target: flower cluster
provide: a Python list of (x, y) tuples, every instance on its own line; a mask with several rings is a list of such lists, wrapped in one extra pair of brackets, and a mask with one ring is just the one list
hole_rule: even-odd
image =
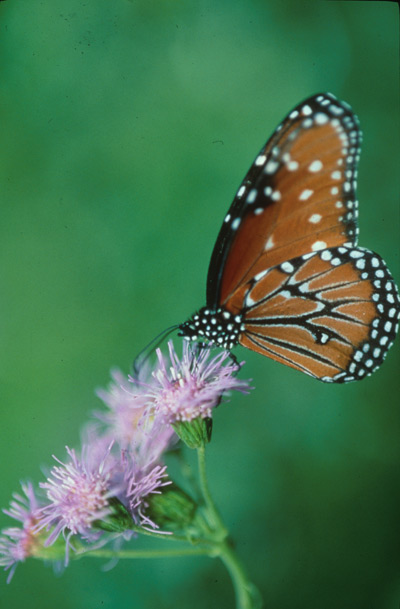
[(56, 463), (50, 471), (47, 480), (35, 491), (31, 483), (21, 485), (24, 496), (16, 494), (6, 514), (19, 522), (20, 526), (3, 529), (0, 539), (0, 564), (9, 570), (9, 582), (18, 564), (31, 556), (52, 558), (51, 549), (62, 543), (65, 565), (69, 563), (70, 551), (83, 551), (113, 541), (119, 544), (142, 530), (171, 534), (169, 529), (184, 528), (189, 524), (196, 510), (195, 502), (169, 478), (164, 457), (182, 435), (174, 433), (178, 424), (193, 425), (203, 420), (210, 420), (214, 409), (228, 390), (248, 391), (248, 382), (235, 378), (241, 365), (234, 363), (226, 351), (211, 357), (210, 350), (184, 342), (182, 358), (178, 356), (171, 341), (166, 355), (157, 349), (157, 361), (153, 369), (143, 366), (136, 377), (127, 377), (117, 370), (112, 371), (112, 382), (107, 390), (101, 389), (96, 392), (108, 409), (94, 413), (94, 419), (84, 428), (82, 446), (79, 452), (66, 446), (67, 458), (63, 461), (54, 456)]

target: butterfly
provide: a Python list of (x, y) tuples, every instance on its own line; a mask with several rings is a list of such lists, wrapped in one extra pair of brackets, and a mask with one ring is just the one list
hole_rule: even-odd
[(329, 93), (315, 94), (298, 105), (287, 115), (257, 156), (240, 186), (225, 218), (214, 247), (208, 271), (206, 305), (179, 327), (180, 335), (189, 340), (200, 340), (229, 350), (239, 344), (323, 381), (342, 383), (361, 379), (371, 374), (380, 366), (396, 335), (400, 311), (398, 290), (385, 263), (379, 255), (357, 245), (358, 238), (356, 184), (361, 138), (358, 120), (348, 104)]

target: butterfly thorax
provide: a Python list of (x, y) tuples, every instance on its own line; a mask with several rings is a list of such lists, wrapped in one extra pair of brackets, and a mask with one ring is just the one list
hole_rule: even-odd
[(231, 349), (238, 343), (240, 334), (244, 331), (243, 318), (241, 315), (232, 313), (221, 307), (215, 310), (211, 309), (207, 307), (203, 307), (188, 320), (179, 326), (180, 335), (187, 339), (192, 341), (199, 340), (206, 340), (215, 345), (227, 349)]

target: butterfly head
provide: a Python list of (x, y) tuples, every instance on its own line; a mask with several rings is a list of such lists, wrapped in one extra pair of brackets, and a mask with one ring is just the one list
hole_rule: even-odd
[(200, 340), (206, 340), (212, 345), (221, 347), (230, 350), (238, 343), (240, 335), (244, 329), (242, 316), (238, 314), (234, 314), (221, 307), (215, 310), (205, 307), (201, 309), (188, 320), (179, 326), (179, 335), (191, 341)]

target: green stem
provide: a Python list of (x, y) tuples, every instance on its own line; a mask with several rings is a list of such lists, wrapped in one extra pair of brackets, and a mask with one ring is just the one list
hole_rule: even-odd
[(229, 542), (227, 529), (219, 513), (211, 496), (206, 475), (205, 456), (205, 447), (202, 446), (197, 449), (200, 484), (203, 496), (209, 523), (211, 527), (210, 536), (216, 542), (214, 546), (217, 554), (225, 565), (232, 579), (235, 591), (237, 609), (260, 609), (262, 605), (261, 597), (256, 587), (251, 583), (243, 566)]
[[(123, 559), (133, 559), (150, 558), (148, 559), (196, 555), (214, 555), (213, 550), (209, 547), (192, 547), (168, 549), (140, 550), (116, 550), (104, 548), (97, 548), (76, 547), (76, 551), (70, 553), (70, 559), (79, 559), (85, 557), (90, 557), (110, 559), (114, 558)], [(65, 556), (65, 546), (63, 547), (37, 548), (32, 557), (42, 560), (62, 560)]]
[(145, 529), (136, 525), (134, 525), (130, 528), (139, 534), (165, 540), (182, 541), (187, 542), (187, 538), (184, 536), (177, 535), (173, 533), (160, 533), (156, 531), (152, 531), (148, 529)]
[(261, 595), (255, 585), (251, 583), (238, 557), (230, 545), (226, 541), (221, 544), (221, 550), (220, 557), (227, 569), (233, 582), (236, 598), (236, 605), (237, 609), (261, 609), (262, 605)]
[[(141, 558), (159, 558), (198, 555), (209, 555), (210, 551), (209, 548), (196, 547), (196, 548), (167, 549), (151, 550), (122, 550), (116, 551), (104, 549), (91, 550), (86, 553), (92, 557), (103, 558), (134, 559)], [(77, 559), (85, 556), (86, 552), (84, 551), (77, 555)]]
[(187, 536), (179, 535), (175, 533), (166, 534), (161, 533), (147, 529), (142, 528), (136, 525), (135, 525), (130, 528), (139, 534), (169, 541), (182, 542), (186, 543), (189, 541), (193, 545), (201, 544), (211, 546), (213, 545), (213, 541), (211, 540), (199, 537), (191, 537), (189, 540)]
[(217, 538), (220, 540), (226, 538), (228, 532), (216, 507), (211, 495), (206, 474), (205, 453), (205, 447), (204, 445), (197, 448), (199, 474), (201, 491), (204, 499), (211, 526), (215, 532), (218, 532)]

